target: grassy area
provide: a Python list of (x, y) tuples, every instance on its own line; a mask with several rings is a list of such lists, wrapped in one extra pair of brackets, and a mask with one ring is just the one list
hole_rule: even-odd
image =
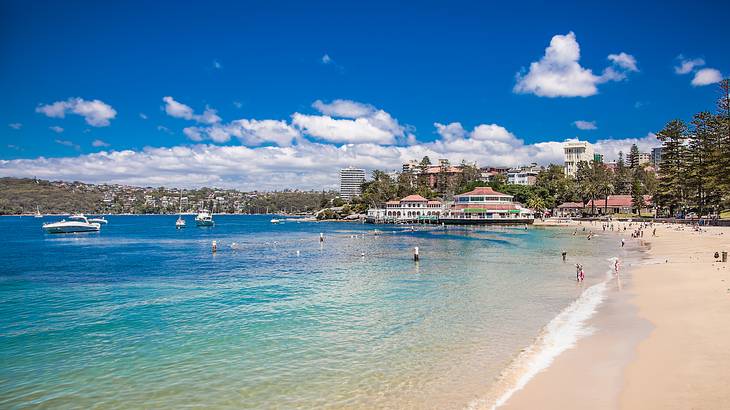
[(730, 219), (730, 210), (725, 210), (720, 213), (720, 218), (723, 219)]

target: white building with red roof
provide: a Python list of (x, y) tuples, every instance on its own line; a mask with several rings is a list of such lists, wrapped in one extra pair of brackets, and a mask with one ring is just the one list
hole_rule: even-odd
[(454, 204), (440, 216), (439, 221), (448, 224), (530, 224), (534, 221), (534, 211), (514, 202), (513, 196), (495, 191), (490, 187), (478, 187), (471, 191), (454, 196)]
[(419, 195), (410, 195), (399, 200), (394, 200), (386, 202), (383, 208), (372, 208), (368, 210), (367, 218), (369, 222), (388, 223), (427, 222), (437, 222), (440, 215), (444, 207), (443, 202), (437, 201), (429, 200)]

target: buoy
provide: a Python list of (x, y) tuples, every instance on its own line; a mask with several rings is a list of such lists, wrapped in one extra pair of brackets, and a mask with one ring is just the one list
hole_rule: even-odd
[(365, 257), (365, 253), (363, 252), (361, 252), (361, 257), (365, 258), (363, 257)]
[(297, 257), (301, 256), (300, 255), (300, 251), (298, 249), (296, 252)]
[(415, 247), (414, 248), (414, 252), (413, 257), (414, 261), (418, 262), (419, 260), (419, 247), (417, 246)]
[(323, 233), (320, 233), (320, 239), (319, 237), (320, 242), (324, 242), (324, 238)]
[(217, 243), (214, 239), (214, 241), (212, 241), (212, 252), (215, 253), (216, 253), (217, 249)]

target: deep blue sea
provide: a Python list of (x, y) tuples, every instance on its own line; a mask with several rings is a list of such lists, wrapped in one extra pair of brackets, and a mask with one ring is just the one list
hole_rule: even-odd
[[(0, 217), (0, 408), (351, 408), (458, 408), (500, 396), (494, 390), (525, 347), (544, 352), (546, 344), (567, 343), (599, 301), (614, 256), (621, 256), (616, 237), (600, 233), (590, 241), (567, 228), (512, 227), (373, 226), (353, 223), (269, 222), (271, 216), (215, 216), (216, 227), (196, 228), (190, 215), (186, 229), (175, 230), (176, 216), (108, 216), (109, 223), (97, 233), (54, 235), (43, 233), (40, 224), (61, 218)], [(587, 276), (585, 284), (576, 284), (574, 263), (583, 263)], [(421, 262), (412, 262), (412, 247), (420, 247)], [(568, 250), (568, 262), (561, 262), (560, 251)], [(211, 252), (211, 241), (217, 241), (218, 252)]]

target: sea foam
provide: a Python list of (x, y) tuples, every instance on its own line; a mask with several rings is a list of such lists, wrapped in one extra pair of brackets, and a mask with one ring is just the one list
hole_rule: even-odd
[[(579, 339), (592, 333), (593, 329), (586, 324), (587, 320), (591, 318), (604, 299), (608, 283), (612, 275), (612, 270), (608, 270), (604, 281), (589, 287), (574, 301), (549, 322), (543, 329), (533, 344), (523, 350), (501, 374), (497, 383), (499, 391), (492, 400), (486, 399), (476, 400), (469, 404), (468, 408), (473, 409), (489, 408), (494, 409), (505, 404), (512, 396), (516, 392), (524, 388), (533, 377), (547, 368), (560, 354), (574, 346)], [(612, 267), (616, 258), (609, 258)]]

